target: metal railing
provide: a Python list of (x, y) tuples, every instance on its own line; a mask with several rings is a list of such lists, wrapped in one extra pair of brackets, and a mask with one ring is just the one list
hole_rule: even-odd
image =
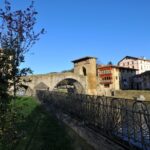
[(105, 135), (110, 138), (126, 144), (131, 148), (136, 147), (140, 149), (146, 150), (150, 150), (150, 101), (141, 101), (121, 99), (109, 97), (95, 96), (76, 94), (59, 93), (55, 92), (43, 91), (37, 91), (37, 95), (40, 101), (49, 104), (67, 114), (83, 122), (87, 126), (91, 127), (95, 130)]

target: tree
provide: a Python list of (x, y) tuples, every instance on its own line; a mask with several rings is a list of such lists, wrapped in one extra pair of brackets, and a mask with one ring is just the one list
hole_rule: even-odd
[(0, 98), (1, 100), (4, 96), (5, 98), (7, 94), (6, 92), (9, 86), (9, 82), (8, 81), (10, 76), (10, 72), (8, 71), (10, 68), (10, 64), (9, 66), (10, 62), (9, 55), (7, 51), (3, 52), (1, 48), (0, 51)]
[(27, 53), (30, 49), (39, 39), (40, 35), (44, 33), (44, 29), (36, 33), (34, 30), (34, 27), (36, 23), (36, 17), (37, 13), (34, 8), (34, 1), (32, 1), (30, 5), (24, 10), (12, 10), (11, 6), (12, 6), (9, 0), (4, 0), (4, 8), (0, 8), (0, 141), (3, 136), (7, 142), (8, 143), (9, 143), (8, 138), (11, 139), (15, 137), (16, 132), (15, 119), (17, 115), (16, 116), (16, 111), (15, 109), (13, 110), (12, 104), (8, 94), (8, 89), (13, 86), (14, 91), (14, 95), (16, 95), (17, 87), (19, 83), (20, 79), (20, 77), (24, 75), (24, 76), (31, 72), (31, 68), (26, 68), (20, 69), (20, 64), (24, 62), (25, 60), (25, 53)]
[(74, 71), (73, 67), (72, 69), (60, 71), (63, 73), (69, 72), (73, 72)]
[(7, 90), (9, 86), (9, 82), (10, 76), (11, 76), (9, 71), (10, 69), (10, 64), (9, 51), (2, 52), (4, 51), (1, 48), (0, 51), (0, 137), (4, 131), (6, 119), (6, 115), (4, 115), (8, 112), (9, 104), (9, 100)]
[(0, 45), (4, 52), (9, 51), (12, 57), (11, 64), (11, 77), (13, 82), (14, 95), (16, 95), (17, 86), (19, 82), (21, 76), (32, 72), (30, 68), (25, 68), (21, 69), (19, 68), (20, 64), (24, 62), (25, 57), (25, 53), (27, 53), (32, 46), (39, 40), (39, 36), (44, 33), (44, 29), (43, 29), (39, 32), (36, 33), (34, 30), (34, 27), (36, 23), (36, 15), (38, 14), (35, 10), (34, 5), (34, 1), (32, 1), (29, 7), (28, 7), (24, 10), (17, 10), (13, 11), (11, 7), (11, 4), (9, 0), (5, 0), (4, 3), (5, 5), (3, 10), (1, 7), (0, 12)]
[(113, 65), (112, 61), (109, 61), (107, 65)]

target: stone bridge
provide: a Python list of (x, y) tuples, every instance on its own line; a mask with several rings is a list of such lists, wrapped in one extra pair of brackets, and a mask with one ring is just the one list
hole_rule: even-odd
[(70, 80), (68, 79), (74, 80), (75, 87), (78, 89), (79, 93), (81, 92), (82, 93), (87, 93), (86, 90), (87, 92), (86, 85), (86, 77), (82, 75), (77, 75), (71, 72), (67, 72), (63, 73), (53, 73), (40, 75), (36, 75), (28, 76), (24, 78), (23, 79), (22, 84), (27, 87), (27, 95), (29, 95), (35, 92), (35, 90), (47, 90), (52, 91), (56, 88), (58, 84), (64, 80)]
[[(25, 91), (24, 92), (28, 95), (32, 95), (34, 94), (36, 90), (46, 90), (53, 91), (61, 81), (66, 80), (71, 80), (74, 82), (74, 86), (76, 90), (79, 93), (90, 94), (96, 94), (97, 83), (96, 74), (96, 58), (92, 57), (85, 57), (83, 58), (82, 58), (72, 61), (74, 64), (74, 70), (73, 72), (57, 73), (53, 73), (38, 75), (33, 75), (25, 77), (22, 77), (22, 85), (23, 85)], [(22, 90), (23, 88), (19, 88), (18, 92), (22, 92)], [(20, 93), (19, 95), (21, 95)]]

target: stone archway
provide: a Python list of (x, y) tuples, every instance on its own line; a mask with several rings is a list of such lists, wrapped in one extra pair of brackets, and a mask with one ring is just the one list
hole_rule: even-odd
[(63, 79), (56, 84), (53, 89), (53, 91), (65, 92), (72, 93), (85, 94), (85, 90), (81, 83), (75, 79), (70, 78), (67, 78)]
[(34, 90), (32, 89), (30, 89), (32, 88), (26, 85), (21, 85), (17, 88), (16, 95), (19, 96), (32, 96), (34, 94)]
[(22, 85), (21, 85), (17, 87), (16, 95), (18, 96), (22, 96), (26, 95), (26, 92), (28, 88), (28, 86)]

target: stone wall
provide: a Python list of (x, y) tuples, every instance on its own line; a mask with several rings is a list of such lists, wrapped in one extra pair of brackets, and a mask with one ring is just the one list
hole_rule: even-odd
[(146, 90), (148, 91), (144, 90), (118, 90), (120, 91), (115, 91), (115, 95), (113, 96), (121, 98), (134, 99), (136, 97), (140, 97), (138, 96), (143, 95), (144, 96), (146, 100), (150, 101), (150, 91)]

